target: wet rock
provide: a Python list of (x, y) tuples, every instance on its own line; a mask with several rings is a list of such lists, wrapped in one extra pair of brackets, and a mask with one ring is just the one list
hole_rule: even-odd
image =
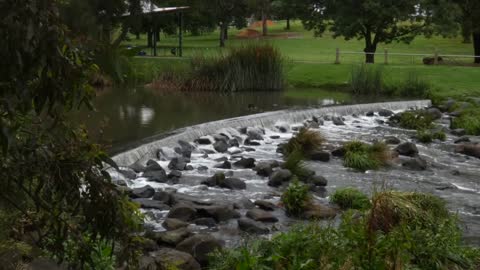
[(302, 214), (302, 218), (310, 220), (328, 219), (332, 219), (337, 215), (338, 211), (338, 210), (328, 206), (320, 205), (312, 205)]
[(314, 161), (329, 162), (330, 160), (330, 153), (323, 151), (315, 151), (317, 152), (313, 152), (310, 156), (310, 159)]
[(286, 123), (279, 123), (274, 126), (278, 129), (281, 133), (286, 133), (290, 130), (290, 126)]
[[(149, 253), (149, 258), (153, 259), (158, 270), (167, 269), (190, 270), (200, 270), (201, 268), (200, 264), (193, 258), (191, 254), (172, 249), (167, 248), (163, 248), (157, 251)], [(151, 268), (143, 268), (146, 270), (151, 270)]]
[(275, 211), (273, 210), (277, 207), (271, 202), (262, 200), (258, 200), (253, 203), (261, 209), (267, 211)]
[(150, 198), (154, 196), (155, 192), (154, 188), (148, 185), (144, 187), (132, 189), (130, 193), (130, 197), (135, 199), (138, 198)]
[[(375, 122), (380, 125), (386, 124), (385, 123), (385, 121), (380, 119), (375, 119)], [(362, 127), (360, 126), (359, 126), (360, 128)]]
[(205, 136), (198, 138), (195, 142), (201, 145), (209, 145), (214, 143), (214, 138), (211, 136)]
[(402, 161), (402, 166), (406, 168), (411, 170), (422, 171), (427, 169), (427, 162), (423, 159), (419, 157), (415, 157), (413, 158), (409, 158)]
[(139, 163), (141, 162), (135, 162), (135, 163), (129, 166), (129, 168), (133, 170), (133, 171), (137, 173), (144, 172), (146, 168), (146, 167), (141, 164)]
[(340, 117), (335, 116), (335, 117), (332, 118), (332, 121), (334, 125), (339, 126), (345, 125), (345, 124), (342, 118)]
[(155, 193), (152, 199), (163, 203), (169, 205), (173, 204), (172, 203), (172, 201), (171, 194), (165, 191), (159, 191)]
[(161, 171), (165, 170), (160, 166), (160, 164), (154, 160), (148, 160), (147, 163), (147, 165), (145, 169), (145, 172), (156, 171)]
[(264, 226), (264, 225), (250, 219), (244, 218), (237, 220), (238, 225), (239, 229), (248, 233), (253, 234), (267, 234), (269, 233), (269, 229)]
[(276, 151), (276, 153), (284, 154), (285, 150), (285, 146), (288, 144), (284, 143), (281, 143), (279, 144), (278, 145)]
[(236, 139), (232, 139), (228, 140), (228, 145), (231, 147), (239, 147), (240, 145), (238, 140)]
[(157, 151), (156, 155), (158, 160), (165, 161), (167, 161), (179, 156), (180, 155), (173, 150), (173, 149), (166, 147), (162, 147)]
[(219, 158), (218, 158), (213, 161), (219, 162), (223, 162), (228, 161), (228, 158), (224, 156)]
[(211, 177), (206, 179), (207, 180), (202, 181), (201, 184), (211, 187), (219, 185), (219, 183), (223, 182), (225, 179), (225, 174), (221, 172), (217, 173)]
[(119, 170), (119, 174), (120, 173), (125, 177), (128, 179), (133, 180), (135, 180), (137, 178), (137, 174), (136, 173), (133, 169), (129, 168), (123, 168)]
[(258, 162), (254, 169), (257, 173), (257, 174), (261, 176), (268, 177), (272, 174), (273, 170), (272, 168), (272, 164), (268, 162)]
[(306, 121), (304, 124), (305, 128), (316, 129), (320, 128), (320, 123), (313, 121)]
[(128, 186), (128, 181), (123, 179), (116, 179), (112, 178), (112, 183), (116, 185), (117, 186), (129, 187)]
[(176, 246), (176, 245), (192, 235), (191, 231), (190, 231), (186, 228), (185, 227), (178, 229), (174, 230), (161, 232), (157, 232), (153, 233), (153, 239), (151, 235), (146, 237), (156, 240), (159, 245), (161, 245)]
[(469, 156), (473, 157), (480, 158), (480, 144), (476, 145), (470, 144), (465, 144), (461, 145), (458, 145), (455, 150), (455, 152)]
[(167, 218), (162, 224), (163, 227), (168, 230), (176, 230), (181, 228), (188, 227), (189, 224), (185, 222), (178, 219)]
[(247, 134), (247, 127), (240, 127), (242, 128), (238, 128), (238, 132), (241, 134)]
[(467, 136), (463, 136), (461, 137), (454, 141), (456, 142), (453, 143), (458, 144), (463, 143), (467, 143), (471, 142), (470, 138)]
[(237, 178), (226, 178), (223, 182), (219, 183), (219, 185), (220, 187), (229, 189), (234, 190), (242, 190), (246, 189), (246, 183), (243, 181)]
[(234, 163), (232, 164), (236, 167), (243, 168), (254, 168), (256, 160), (253, 158), (243, 158), (242, 156), (241, 160), (237, 161)]
[(223, 134), (214, 134), (213, 137), (215, 141), (222, 141), (228, 144), (229, 137)]
[(251, 200), (247, 198), (244, 198), (239, 201), (235, 203), (234, 204), (234, 208), (237, 209), (252, 209), (256, 206), (255, 205)]
[(170, 162), (168, 166), (169, 169), (172, 170), (176, 170), (181, 171), (185, 170), (186, 167), (189, 160), (186, 159), (182, 157), (178, 157), (180, 158), (173, 158)]
[(247, 217), (256, 221), (265, 222), (278, 222), (278, 218), (277, 218), (272, 214), (269, 212), (259, 209), (252, 209), (248, 211), (247, 211), (246, 215)]
[(247, 152), (254, 152), (257, 150), (255, 148), (247, 147), (243, 147), (243, 149)]
[(278, 187), (282, 185), (283, 183), (288, 181), (292, 178), (293, 174), (289, 171), (291, 170), (283, 169), (279, 169), (281, 170), (277, 170), (271, 174), (268, 184), (270, 186), (274, 187)]
[(206, 166), (200, 166), (196, 169), (199, 171), (207, 171), (209, 168)]
[(242, 153), (244, 150), (238, 147), (231, 147), (233, 148), (229, 148), (227, 152), (231, 155), (236, 155)]
[(153, 182), (164, 183), (168, 182), (168, 178), (166, 172), (162, 169), (163, 170), (152, 171), (148, 171), (146, 172), (141, 176), (147, 178), (148, 180)]
[(393, 145), (397, 145), (401, 143), (400, 139), (396, 137), (392, 136), (389, 136), (385, 137), (385, 143), (388, 144)]
[(402, 144), (401, 144), (395, 148), (395, 151), (400, 155), (413, 157), (417, 156), (419, 152), (415, 144), (410, 142), (406, 142)]
[(199, 226), (205, 226), (210, 228), (218, 226), (215, 220), (216, 219), (210, 218), (199, 218), (195, 220), (194, 219), (194, 224), (195, 224)]
[(466, 130), (464, 129), (453, 129), (455, 130), (451, 130), (451, 134), (457, 136), (462, 137), (460, 136), (465, 136), (466, 134)]
[(382, 110), (379, 110), (378, 114), (380, 115), (378, 116), (385, 117), (389, 117), (395, 114), (394, 113), (394, 112), (390, 110), (384, 109), (380, 109)]
[(198, 205), (212, 205), (213, 203), (214, 202), (202, 200), (197, 197), (185, 194), (179, 193), (175, 193), (173, 194), (172, 195), (172, 205), (180, 204), (182, 203), (188, 205), (193, 205), (191, 204)]
[(235, 218), (239, 217), (240, 215), (238, 212), (233, 209), (233, 206), (225, 205), (213, 205), (209, 206), (203, 206), (197, 207), (197, 212), (200, 217), (206, 217), (213, 218), (218, 222), (226, 221)]
[(223, 163), (215, 165), (214, 167), (220, 169), (231, 169), (232, 167), (231, 163), (228, 161), (224, 161)]
[(176, 178), (180, 178), (182, 175), (183, 174), (179, 171), (177, 170), (173, 170), (166, 176), (170, 179)]
[(442, 118), (443, 117), (443, 113), (438, 108), (430, 107), (432, 108), (428, 108), (425, 112), (434, 120), (438, 120)]
[(247, 138), (244, 143), (245, 145), (250, 146), (259, 146), (262, 144), (258, 142), (250, 139), (248, 138)]
[(199, 262), (201, 266), (208, 266), (208, 255), (214, 251), (222, 249), (222, 243), (211, 235), (201, 234), (197, 234), (186, 239), (177, 245), (176, 249), (190, 254)]
[(325, 177), (318, 175), (314, 175), (309, 179), (309, 183), (314, 184), (312, 185), (317, 186), (324, 187), (328, 185), (328, 181)]
[(191, 206), (185, 205), (187, 204), (176, 204), (170, 211), (167, 216), (168, 218), (172, 218), (187, 222), (194, 220), (195, 217), (197, 213), (196, 209)]
[(213, 146), (216, 151), (222, 153), (223, 153), (227, 152), (229, 147), (227, 143), (224, 141), (219, 141), (215, 142)]
[(273, 140), (280, 139), (280, 136), (278, 135), (273, 135), (269, 137), (271, 138), (269, 139), (275, 139)]
[(370, 111), (366, 113), (366, 115), (367, 117), (371, 117), (375, 116), (375, 115), (374, 111)]
[(260, 141), (264, 139), (263, 137), (264, 131), (262, 129), (258, 128), (249, 128), (248, 127), (247, 132), (248, 139), (253, 140), (255, 140)]
[(133, 199), (133, 201), (140, 204), (141, 208), (148, 209), (154, 209), (162, 211), (170, 210), (170, 206), (167, 205), (159, 201), (147, 199), (145, 198), (140, 198), (136, 199)]
[(341, 147), (336, 149), (331, 152), (332, 156), (337, 157), (344, 157), (346, 153), (346, 151), (344, 147)]

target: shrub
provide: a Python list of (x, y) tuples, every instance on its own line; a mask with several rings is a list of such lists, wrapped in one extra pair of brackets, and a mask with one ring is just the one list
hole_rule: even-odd
[(362, 64), (354, 67), (351, 73), (350, 83), (350, 87), (353, 94), (370, 95), (380, 95), (384, 89), (383, 70), (379, 67)]
[(419, 130), (432, 128), (433, 119), (430, 115), (422, 111), (408, 111), (400, 114), (399, 119), (399, 123), (400, 127), (407, 129)]
[(281, 200), (285, 208), (288, 215), (294, 216), (298, 216), (303, 213), (310, 199), (308, 186), (301, 183), (295, 178), (292, 182), (282, 195)]
[(185, 90), (231, 92), (261, 90), (265, 91), (270, 90), (282, 90), (284, 87), (284, 60), (279, 51), (271, 45), (253, 44), (248, 45), (231, 49), (228, 54), (208, 58), (203, 56), (193, 58), (191, 63), (192, 67), (192, 71), (191, 78), (185, 83)]
[(287, 156), (286, 160), (282, 167), (289, 170), (301, 180), (304, 181), (308, 180), (308, 179), (311, 175), (311, 174), (310, 170), (306, 169), (303, 159), (304, 159), (304, 157), (303, 153), (299, 150), (294, 150), (291, 154)]
[(307, 128), (302, 128), (297, 135), (291, 138), (288, 142), (284, 147), (284, 151), (285, 155), (289, 155), (293, 152), (297, 150), (301, 152), (305, 156), (309, 156), (313, 152), (320, 149), (321, 146), (325, 141), (324, 137), (322, 136), (320, 132), (311, 130)]
[(460, 116), (454, 119), (452, 123), (452, 128), (458, 129), (457, 128), (465, 129), (466, 133), (470, 135), (480, 135), (480, 108), (476, 107), (470, 109), (468, 109), (462, 112)]
[(344, 165), (346, 167), (353, 168), (362, 171), (370, 170), (374, 170), (378, 169), (383, 166), (386, 166), (390, 158), (390, 152), (388, 148), (389, 147), (382, 143), (377, 143), (370, 145), (357, 141), (353, 141), (345, 145), (346, 154), (345, 152)]
[(349, 188), (343, 188), (336, 190), (334, 194), (331, 197), (330, 201), (338, 205), (343, 209), (350, 209), (365, 210), (371, 207), (370, 199), (363, 193), (357, 189), (348, 187)]
[(446, 139), (446, 135), (443, 131), (433, 132), (430, 130), (422, 130), (424, 129), (416, 131), (418, 132), (416, 136), (419, 141), (423, 143), (429, 143), (433, 142), (433, 140), (437, 139), (441, 141), (445, 141)]

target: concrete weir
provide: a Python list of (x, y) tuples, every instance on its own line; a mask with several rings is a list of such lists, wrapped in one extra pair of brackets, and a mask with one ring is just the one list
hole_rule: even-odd
[(114, 156), (113, 159), (119, 166), (128, 166), (136, 162), (140, 162), (145, 161), (150, 158), (154, 158), (157, 150), (161, 147), (172, 147), (176, 145), (179, 140), (192, 141), (202, 136), (213, 134), (224, 128), (237, 128), (257, 126), (268, 127), (273, 127), (277, 122), (297, 123), (313, 116), (322, 117), (320, 116), (331, 115), (342, 116), (354, 114), (363, 114), (369, 111), (377, 111), (381, 109), (386, 109), (394, 111), (405, 110), (412, 108), (423, 108), (431, 105), (431, 100), (418, 100), (416, 101), (407, 101), (365, 104), (325, 107), (316, 109), (296, 110), (285, 110), (258, 114), (210, 122), (180, 129), (169, 133), (151, 137), (144, 140), (124, 151)]

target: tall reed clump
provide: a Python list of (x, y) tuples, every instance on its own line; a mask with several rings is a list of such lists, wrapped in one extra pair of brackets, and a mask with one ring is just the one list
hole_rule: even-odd
[(281, 200), (285, 208), (288, 215), (293, 216), (298, 216), (302, 214), (307, 206), (309, 201), (310, 201), (309, 188), (308, 186), (299, 182), (298, 179), (294, 179), (292, 182), (282, 195)]
[(253, 91), (257, 90), (266, 91), (274, 91), (283, 90), (285, 84), (284, 79), (284, 59), (279, 51), (271, 45), (259, 44), (251, 44), (231, 49), (228, 53), (213, 57), (198, 56), (192, 59), (192, 71), (191, 78), (185, 83), (185, 90), (192, 91), (216, 91), (220, 92)]
[(354, 67), (351, 73), (350, 82), (350, 88), (352, 93), (356, 95), (380, 95), (384, 90), (385, 83), (384, 82), (384, 73), (381, 67), (363, 64)]
[(398, 95), (404, 97), (427, 97), (429, 94), (431, 88), (431, 84), (422, 77), (415, 71), (409, 71), (404, 81), (399, 84), (398, 89)]
[(301, 152), (304, 156), (308, 158), (311, 154), (320, 149), (320, 148), (325, 141), (325, 139), (320, 132), (306, 128), (301, 128), (298, 134), (297, 134), (290, 139), (283, 149), (283, 153), (288, 156), (292, 153), (297, 150)]
[(386, 166), (391, 158), (391, 154), (389, 149), (387, 145), (383, 143), (375, 143), (372, 145), (357, 141), (353, 141), (348, 143), (344, 146), (345, 150), (344, 166), (362, 171), (373, 170), (379, 169), (381, 167)]

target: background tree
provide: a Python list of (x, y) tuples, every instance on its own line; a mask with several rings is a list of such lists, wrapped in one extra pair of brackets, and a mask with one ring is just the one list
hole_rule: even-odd
[(480, 64), (480, 20), (478, 19), (480, 16), (480, 1), (472, 0), (456, 0), (455, 2), (458, 4), (462, 12), (460, 19), (462, 27), (462, 34), (464, 41), (468, 41), (473, 40), (474, 53), (475, 57), (474, 63)]
[(272, 14), (278, 18), (281, 19), (285, 19), (286, 21), (286, 25), (285, 29), (290, 31), (291, 25), (291, 20), (297, 18), (299, 12), (298, 8), (299, 9), (301, 5), (299, 0), (274, 0), (271, 5)]
[(219, 39), (220, 43), (220, 47), (225, 47), (225, 42), (228, 38), (228, 29), (231, 24), (235, 24), (236, 28), (241, 28), (246, 25), (247, 3), (242, 0), (214, 0), (209, 2), (210, 6), (209, 8), (219, 27), (220, 35)]
[(315, 35), (321, 35), (327, 30), (331, 31), (334, 37), (343, 37), (347, 40), (354, 39), (364, 39), (365, 45), (366, 63), (374, 63), (374, 55), (380, 43), (402, 42), (409, 43), (419, 34), (430, 34), (441, 31), (446, 33), (452, 30), (452, 20), (448, 18), (455, 17), (456, 11), (455, 5), (445, 0), (432, 1), (410, 0), (381, 1), (373, 0), (312, 0), (307, 7), (308, 12), (304, 16), (303, 21), (306, 28), (315, 30)]
[(261, 19), (262, 25), (262, 35), (267, 37), (268, 33), (268, 19), (271, 13), (272, 9), (272, 0), (249, 0), (248, 4), (250, 8), (253, 12), (255, 14)]
[(65, 262), (75, 269), (95, 269), (92, 258), (92, 252), (99, 241), (106, 241), (122, 260), (131, 258), (128, 253), (136, 238), (134, 234), (141, 224), (137, 207), (130, 202), (124, 194), (116, 189), (103, 167), (103, 162), (112, 163), (100, 146), (90, 143), (86, 132), (68, 122), (68, 112), (89, 104), (95, 93), (87, 82), (90, 74), (96, 71), (82, 45), (73, 42), (79, 40), (70, 36), (59, 16), (58, 1), (52, 0), (0, 0), (0, 34), (3, 38), (0, 44), (0, 55), (9, 65), (0, 65), (0, 191), (0, 214), (9, 213), (10, 219), (1, 219), (0, 223), (8, 222), (8, 226), (2, 226), (1, 247), (15, 247), (14, 243), (21, 243), (41, 250), (61, 262)]

